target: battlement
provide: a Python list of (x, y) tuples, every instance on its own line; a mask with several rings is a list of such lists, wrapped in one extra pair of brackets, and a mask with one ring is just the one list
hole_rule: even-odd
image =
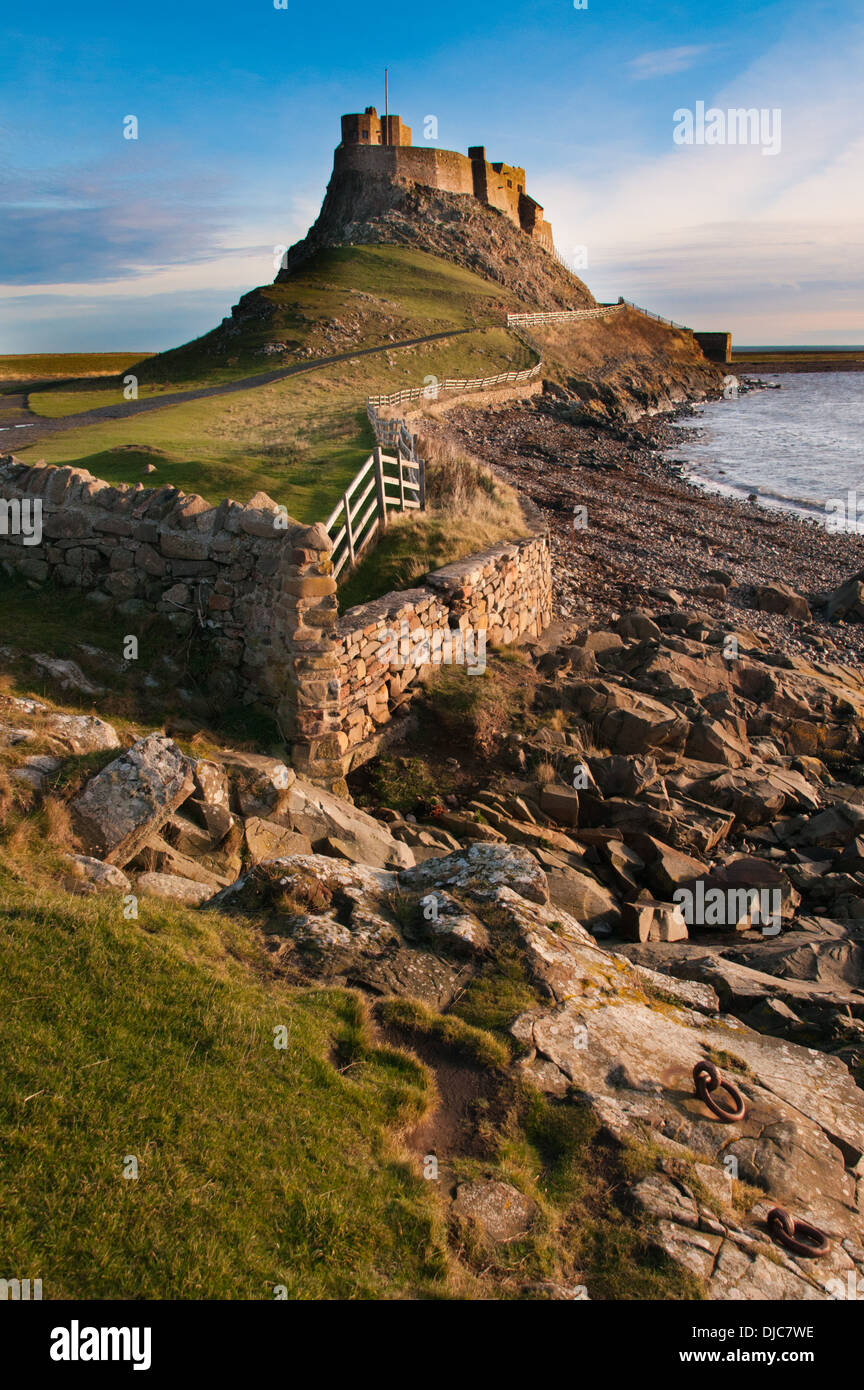
[(411, 146), (411, 128), (403, 124), (399, 115), (379, 117), (375, 107), (367, 107), (364, 113), (342, 115), (341, 121), (342, 140), (335, 153), (334, 171), (356, 170), (368, 175), (406, 181), (447, 192), (473, 197), (486, 206), (496, 208), (527, 235), (554, 250), (551, 226), (544, 218), (542, 206), (526, 193), (526, 173), (522, 167), (487, 160), (485, 146), (470, 146), (466, 156), (454, 151)]
[(386, 115), (380, 118), (375, 107), (371, 106), (365, 109), (364, 113), (343, 115), (341, 119), (342, 144), (398, 146), (411, 146), (411, 129), (403, 124), (399, 115)]

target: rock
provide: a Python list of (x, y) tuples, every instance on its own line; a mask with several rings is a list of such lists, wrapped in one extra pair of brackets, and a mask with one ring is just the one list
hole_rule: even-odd
[(326, 852), (326, 842), (339, 843), (334, 852), (359, 864), (383, 868), (407, 868), (414, 864), (415, 857), (410, 847), (394, 837), (386, 826), (350, 803), (320, 788), (296, 778), (292, 783), (281, 811), (266, 818), (277, 821), (308, 839), (316, 852), (321, 847)]
[(118, 868), (99, 859), (79, 854), (67, 855), (72, 866), (71, 873), (73, 877), (81, 879), (92, 885), (94, 890), (111, 889), (126, 893), (130, 892), (132, 886), (128, 877)]
[(500, 1243), (515, 1240), (529, 1232), (537, 1213), (537, 1205), (509, 1183), (485, 1179), (459, 1183), (451, 1208), (454, 1217), (465, 1220), (478, 1229), (482, 1237), (494, 1243)]
[(546, 784), (542, 789), (540, 795), (540, 809), (549, 816), (563, 824), (574, 826), (578, 825), (579, 809), (579, 796), (576, 790), (563, 786)]
[(629, 837), (629, 842), (646, 864), (648, 882), (653, 889), (664, 896), (667, 901), (675, 889), (693, 883), (696, 879), (707, 877), (709, 870), (704, 863), (649, 836), (636, 834)]
[[(221, 757), (237, 807), (244, 817), (269, 818), (281, 812), (288, 802), (288, 795), (296, 780), (296, 773), (281, 760), (261, 755), (232, 752)], [(201, 788), (215, 788), (217, 780), (207, 765), (202, 769)], [(213, 802), (212, 793), (201, 796), (206, 803), (222, 805), (220, 801)]]
[(210, 901), (209, 907), (232, 912), (250, 912), (258, 922), (265, 917), (268, 944), (287, 962), (316, 979), (365, 987), (374, 993), (405, 995), (442, 1009), (452, 1000), (464, 977), (456, 966), (429, 950), (409, 947), (392, 906), (398, 879), (391, 872), (316, 855), (294, 856), (258, 863), (251, 871)]
[(24, 760), (23, 764), (11, 770), (10, 774), (13, 779), (38, 791), (43, 791), (46, 787), (50, 776), (59, 770), (63, 760), (46, 755), (33, 755)]
[(212, 854), (203, 859), (192, 858), (176, 849), (158, 834), (150, 835), (141, 849), (130, 863), (130, 867), (140, 872), (156, 872), (186, 879), (205, 884), (214, 892), (231, 884), (236, 880), (241, 864), (239, 856), (231, 863), (230, 871), (222, 856)]
[(129, 861), (152, 833), (157, 832), (193, 789), (192, 764), (171, 740), (161, 735), (153, 734), (138, 741), (122, 756), (111, 763), (87, 783), (82, 791), (70, 804), (73, 826), (87, 848), (97, 857), (121, 866)]
[(213, 890), (209, 885), (171, 874), (152, 872), (144, 872), (137, 877), (137, 888), (139, 893), (169, 901), (179, 902), (189, 906), (199, 906), (213, 896)]
[(552, 869), (546, 871), (550, 904), (563, 908), (591, 932), (612, 930), (620, 920), (621, 910), (615, 896), (608, 888), (586, 873), (570, 868), (563, 871)]
[(815, 809), (819, 804), (819, 792), (806, 778), (787, 769), (759, 765), (693, 779), (687, 783), (688, 792), (695, 799), (711, 806), (732, 811), (738, 825), (746, 827), (762, 825), (776, 818), (786, 809)]
[(411, 930), (411, 938), (418, 935), (458, 954), (481, 955), (486, 953), (490, 945), (489, 933), (478, 917), (445, 891), (438, 889), (422, 897), (418, 902), (419, 914), (416, 927)]
[(844, 619), (855, 621), (864, 621), (864, 571), (861, 571), (829, 594), (825, 600), (824, 615), (830, 621), (837, 621)]
[(81, 755), (99, 751), (107, 751), (120, 747), (120, 740), (114, 728), (108, 723), (94, 716), (77, 716), (58, 713), (52, 713), (45, 717), (43, 723), (44, 731), (54, 739), (62, 743), (71, 753)]
[(208, 831), (176, 810), (165, 824), (162, 831), (166, 841), (181, 854), (189, 856), (201, 856), (210, 854), (214, 848), (213, 838)]
[(13, 747), (25, 742), (31, 742), (37, 736), (33, 729), (0, 724), (0, 747)]
[(656, 784), (659, 778), (656, 762), (653, 757), (610, 755), (605, 757), (590, 756), (585, 760), (593, 778), (603, 797), (615, 797), (632, 798)]
[(687, 925), (679, 907), (673, 904), (654, 901), (637, 900), (625, 904), (623, 910), (623, 928), (630, 939), (638, 942), (655, 941), (676, 941), (688, 939)]
[(754, 604), (759, 611), (784, 615), (802, 621), (810, 621), (811, 613), (807, 601), (783, 582), (776, 582), (757, 587), (754, 597)]
[(690, 729), (687, 720), (658, 701), (646, 695), (603, 681), (594, 681), (571, 687), (571, 698), (576, 709), (595, 724), (601, 742), (618, 753), (644, 753), (651, 749), (682, 750)]
[(252, 863), (256, 863), (262, 860), (278, 858), (293, 855), (307, 855), (312, 853), (312, 846), (309, 838), (278, 824), (250, 816), (246, 821), (244, 826), (246, 843)]
[(195, 795), (187, 804), (190, 810), (194, 810), (207, 830), (214, 844), (220, 844), (231, 831), (235, 822), (230, 810), (230, 783), (224, 767), (210, 760), (198, 760), (194, 765)]
[(546, 875), (534, 857), (525, 849), (515, 845), (484, 843), (474, 843), (468, 849), (403, 870), (399, 876), (400, 884), (405, 888), (424, 893), (438, 887), (460, 892), (487, 894), (504, 885), (525, 898), (538, 903), (546, 903), (550, 897)]
[(685, 747), (686, 757), (710, 763), (717, 763), (730, 767), (739, 767), (750, 759), (750, 751), (746, 736), (742, 737), (727, 725), (718, 720), (705, 717), (691, 724)]
[(641, 857), (621, 840), (612, 839), (599, 847), (601, 856), (618, 888), (626, 895), (637, 892), (643, 879), (645, 864)]
[(74, 661), (57, 659), (45, 654), (33, 654), (31, 658), (35, 665), (60, 684), (63, 689), (75, 691), (90, 696), (99, 696), (106, 693), (103, 687), (97, 686), (86, 677), (80, 667)]
[(653, 616), (645, 610), (639, 609), (634, 609), (622, 615), (616, 623), (616, 631), (624, 640), (651, 641), (660, 641), (663, 635), (661, 630), (653, 620)]

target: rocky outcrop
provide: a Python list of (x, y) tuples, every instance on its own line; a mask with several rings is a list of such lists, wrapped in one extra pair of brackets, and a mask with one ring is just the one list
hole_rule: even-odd
[(173, 812), (193, 791), (192, 763), (169, 738), (153, 734), (141, 740), (88, 782), (81, 794), (72, 801), (71, 809), (74, 826), (83, 843), (93, 855), (113, 864), (125, 865), (144, 844), (148, 836), (158, 831)]
[(295, 270), (324, 248), (346, 245), (381, 244), (412, 246), (467, 268), (486, 279), (498, 283), (534, 309), (591, 308), (596, 303), (586, 286), (541, 246), (534, 242), (497, 210), (483, 206), (469, 198), (397, 179), (372, 177), (355, 169), (333, 173), (319, 216), (306, 237), (289, 249), (275, 283), (286, 281)]

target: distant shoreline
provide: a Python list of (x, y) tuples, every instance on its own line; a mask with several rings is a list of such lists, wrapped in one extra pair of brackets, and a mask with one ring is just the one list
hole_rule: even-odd
[(752, 348), (745, 350), (733, 351), (729, 362), (724, 364), (728, 369), (755, 374), (769, 374), (789, 372), (829, 372), (844, 371), (859, 372), (864, 371), (864, 348), (821, 348), (761, 349)]

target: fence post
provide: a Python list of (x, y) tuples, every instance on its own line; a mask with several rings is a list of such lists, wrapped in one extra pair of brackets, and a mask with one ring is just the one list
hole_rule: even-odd
[(419, 495), (420, 509), (426, 511), (426, 484), (425, 459), (419, 459)]
[(386, 530), (388, 525), (387, 505), (384, 481), (381, 448), (376, 446), (373, 452), (377, 503), (380, 527), (382, 531)]
[(348, 549), (349, 562), (349, 566), (352, 570), (355, 565), (355, 555), (353, 531), (350, 510), (350, 502), (347, 492), (343, 496), (343, 505), (345, 513), (346, 540)]
[(396, 451), (396, 459), (398, 474), (400, 505), (400, 511), (405, 512), (405, 499), (403, 467), (401, 447), (397, 444)]

